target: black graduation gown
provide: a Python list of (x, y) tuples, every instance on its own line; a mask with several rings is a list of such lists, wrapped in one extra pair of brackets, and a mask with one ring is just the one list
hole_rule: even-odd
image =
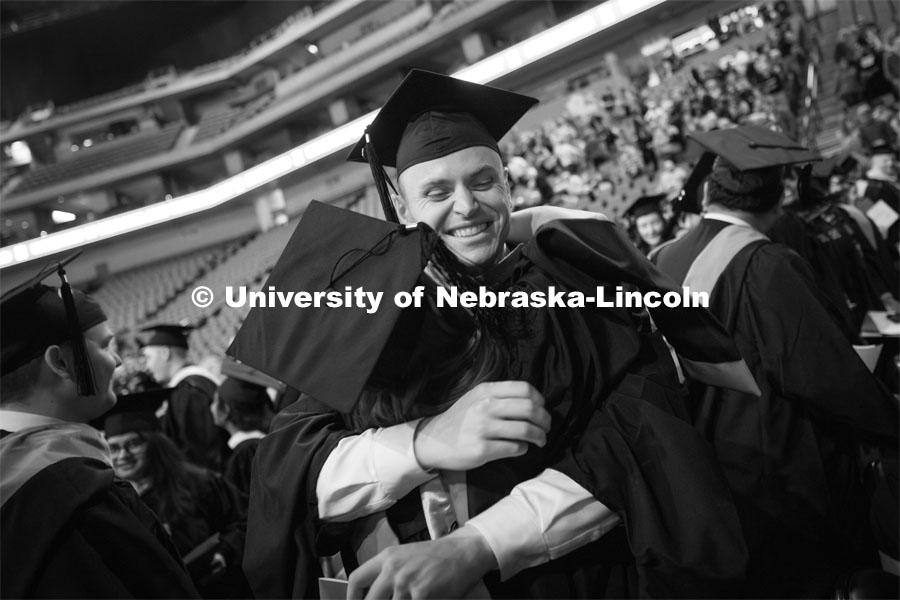
[[(864, 197), (857, 204), (862, 210), (867, 211), (875, 204), (880, 201), (885, 202), (895, 213), (900, 213), (900, 188), (893, 182), (866, 178), (868, 183)], [(898, 255), (900, 243), (900, 220), (893, 223), (888, 229), (885, 236), (890, 255), (895, 264), (900, 260)]]
[[(507, 378), (528, 380), (543, 392), (554, 419), (548, 446), (531, 449), (525, 456), (491, 463), (467, 473), (469, 513), (475, 515), (506, 495), (516, 485), (550, 466), (569, 476), (624, 518), (624, 528), (559, 560), (526, 571), (502, 584), (488, 577), (489, 590), (495, 597), (704, 596), (732, 595), (743, 578), (746, 553), (737, 517), (723, 478), (705, 442), (686, 421), (670, 358), (658, 341), (639, 333), (630, 315), (622, 309), (536, 309), (528, 336), (520, 339), (507, 368)], [(340, 417), (309, 397), (304, 397), (279, 415), (258, 449), (251, 495), (245, 570), (257, 597), (316, 597), (317, 556), (339, 551), (346, 524), (322, 526), (317, 516), (316, 483), (319, 471), (336, 444), (348, 434)], [(588, 260), (581, 263), (565, 255), (579, 255), (590, 232), (575, 224), (576, 232), (557, 229), (540, 237), (541, 242), (528, 245), (514, 263), (511, 286), (524, 291), (545, 290), (552, 283), (560, 290), (582, 290), (594, 295), (598, 283), (606, 280)], [(401, 541), (420, 539), (424, 529), (415, 492), (387, 513)]]
[[(868, 232), (864, 232), (861, 225), (836, 203), (830, 202), (811, 208), (797, 209), (796, 213), (786, 212), (769, 236), (773, 241), (786, 244), (808, 261), (820, 278), (818, 282), (834, 303), (849, 318), (851, 339), (856, 339), (866, 314), (869, 310), (883, 310), (881, 295), (888, 291), (895, 295), (900, 287), (900, 273), (892, 263), (887, 245), (873, 223), (863, 216)], [(799, 222), (803, 228), (803, 238), (788, 231), (787, 222)]]
[(168, 514), (162, 510), (161, 500), (156, 490), (151, 488), (142, 495), (144, 502), (160, 516), (170, 530), (173, 541), (180, 554), (184, 556), (205, 540), (217, 533), (221, 534), (220, 550), (231, 565), (242, 557), (245, 525), (245, 515), (238, 498), (237, 491), (219, 475), (203, 469), (197, 469), (190, 474), (194, 485), (190, 491), (191, 499), (188, 512), (181, 514)]
[(818, 287), (824, 292), (840, 318), (838, 323), (849, 340), (856, 341), (858, 337), (858, 332), (865, 314), (865, 308), (857, 305), (847, 293), (859, 288), (852, 286), (850, 290), (843, 285), (849, 277), (863, 277), (865, 272), (859, 272), (855, 248), (846, 244), (837, 246), (820, 239), (813, 227), (797, 214), (788, 208), (778, 219), (768, 235), (772, 241), (784, 244), (796, 252), (812, 266), (817, 277)]
[(210, 407), (217, 387), (217, 383), (201, 375), (188, 375), (176, 385), (168, 401), (168, 408), (163, 421), (163, 432), (184, 451), (188, 460), (197, 465), (221, 472), (227, 448), (227, 433), (213, 423)]
[(235, 447), (227, 458), (223, 472), (224, 477), (240, 494), (245, 507), (249, 496), (253, 460), (261, 438), (251, 438), (243, 441)]
[[(866, 563), (871, 557), (866, 541), (857, 539), (866, 530), (864, 502), (860, 494), (855, 441), (861, 439), (897, 447), (898, 406), (869, 373), (837, 325), (814, 282), (813, 270), (797, 254), (778, 244), (761, 241), (745, 247), (731, 261), (711, 292), (710, 308), (734, 334), (735, 340), (763, 392), (761, 398), (709, 386), (693, 385), (692, 410), (695, 425), (712, 444), (731, 487), (750, 551), (749, 594), (755, 596), (830, 595), (832, 582), (844, 568)], [(682, 281), (698, 254), (728, 223), (705, 218), (692, 232), (662, 249), (654, 258), (658, 266), (677, 281)]]
[(39, 597), (56, 598), (195, 598), (199, 596), (172, 543), (156, 516), (141, 501), (129, 483), (115, 479), (111, 468), (97, 460), (74, 457), (62, 460), (40, 471), (6, 501), (0, 513), (2, 560), (0, 564), (0, 594), (5, 598)]

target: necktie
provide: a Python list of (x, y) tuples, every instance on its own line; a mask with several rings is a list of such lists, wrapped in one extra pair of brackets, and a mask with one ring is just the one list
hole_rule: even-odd
[(451, 501), (449, 493), (439, 476), (419, 486), (423, 509), (426, 523), (431, 539), (437, 539), (456, 529), (459, 523)]

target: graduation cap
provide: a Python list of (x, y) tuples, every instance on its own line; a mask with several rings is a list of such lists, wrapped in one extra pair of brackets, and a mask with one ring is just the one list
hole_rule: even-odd
[[(430, 318), (432, 306), (428, 301), (420, 308), (399, 308), (394, 296), (423, 284), (423, 269), (432, 257), (436, 264), (454, 258), (431, 228), (424, 224), (403, 226), (312, 201), (262, 288), (283, 294), (328, 292), (340, 307), (327, 307), (324, 295), (320, 304), (299, 307), (290, 300), (284, 305), (252, 308), (226, 354), (342, 412), (350, 412), (364, 388), (389, 389), (407, 376), (413, 356), (420, 362), (430, 349), (446, 357), (473, 330), (467, 313), (459, 308), (458, 320), (443, 312), (440, 319)], [(376, 311), (369, 301), (358, 302), (355, 295), (359, 288), (364, 292), (383, 294)]]
[(888, 144), (886, 140), (880, 138), (875, 140), (872, 147), (871, 152), (870, 151), (871, 156), (882, 155), (887, 154), (892, 156), (896, 156), (897, 152)]
[(148, 332), (152, 334), (143, 345), (146, 346), (167, 346), (188, 349), (188, 337), (191, 331), (195, 329), (194, 326), (178, 324), (159, 324), (142, 328), (141, 332)]
[(269, 397), (265, 387), (260, 385), (232, 377), (227, 377), (218, 388), (216, 392), (219, 398), (225, 405), (239, 413), (250, 414), (262, 412), (270, 403)]
[(104, 431), (107, 438), (131, 432), (161, 431), (161, 424), (157, 415), (163, 405), (172, 395), (174, 388), (159, 388), (123, 395), (117, 395), (117, 404), (101, 418), (100, 428)]
[(810, 171), (810, 177), (820, 179), (829, 179), (832, 175), (839, 174), (841, 169), (841, 164), (837, 157), (829, 157), (813, 165)]
[(666, 199), (666, 194), (659, 194), (648, 196), (642, 196), (638, 198), (627, 207), (623, 214), (634, 219), (643, 216), (654, 213), (661, 213), (661, 202)]
[[(83, 332), (107, 320), (106, 315), (98, 303), (87, 295), (69, 285), (64, 267), (78, 256), (77, 254), (61, 261), (47, 265), (31, 278), (5, 293), (0, 299), (2, 360), (0, 366), (3, 375), (10, 373), (43, 354), (47, 347), (68, 342), (72, 346), (74, 367), (78, 394), (82, 396), (92, 396), (96, 390), (92, 365), (87, 353)], [(61, 284), (59, 289), (40, 283), (55, 271), (59, 277)]]
[(820, 155), (779, 132), (755, 125), (746, 125), (730, 129), (689, 133), (688, 137), (696, 142), (704, 152), (687, 181), (676, 203), (682, 212), (700, 213), (699, 188), (703, 181), (707, 179), (734, 195), (751, 196), (766, 196), (776, 193), (780, 196), (782, 189), (783, 167), (821, 160)]
[(397, 223), (398, 219), (390, 197), (388, 187), (393, 187), (383, 167), (396, 167), (398, 175), (411, 166), (445, 156), (468, 147), (485, 146), (499, 152), (498, 142), (538, 100), (534, 98), (489, 86), (472, 83), (428, 71), (412, 69), (392, 94), (349, 155), (347, 160), (369, 163), (387, 219)]

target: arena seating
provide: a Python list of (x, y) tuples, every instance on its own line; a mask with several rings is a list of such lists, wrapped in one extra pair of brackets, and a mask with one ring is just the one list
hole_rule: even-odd
[[(259, 235), (225, 256), (212, 268), (196, 277), (162, 309), (141, 325), (152, 323), (169, 323), (188, 322), (198, 326), (191, 339), (191, 354), (195, 361), (209, 354), (221, 356), (249, 310), (249, 307), (233, 308), (225, 306), (225, 287), (247, 285), (248, 289), (257, 290), (264, 282), (266, 276), (274, 265), (295, 228), (297, 221), (295, 220)], [(208, 286), (216, 295), (214, 303), (206, 308), (198, 308), (191, 300), (191, 291), (198, 286)]]
[[(169, 265), (159, 263), (148, 268), (148, 272), (121, 276), (122, 282), (108, 282), (100, 291), (113, 295), (118, 307), (127, 312), (115, 322), (127, 328), (162, 322), (190, 322), (198, 326), (191, 339), (191, 359), (196, 362), (210, 355), (221, 357), (249, 310), (247, 306), (239, 308), (226, 306), (225, 286), (246, 286), (251, 291), (260, 289), (296, 225), (294, 220), (288, 224), (260, 234), (245, 244), (237, 244), (236, 249), (214, 259), (208, 255), (177, 258)], [(555, 192), (553, 203), (600, 212), (616, 218), (639, 196), (658, 192), (659, 183), (654, 173), (645, 169), (634, 170), (634, 152), (619, 151), (599, 166), (584, 165), (570, 177), (557, 167), (546, 175)], [(729, 40), (716, 50), (689, 57), (680, 71), (656, 88), (650, 98), (664, 98), (692, 84), (691, 68), (701, 69), (742, 48), (750, 49), (764, 42), (767, 35), (762, 30)], [(192, 144), (220, 135), (236, 124), (258, 113), (275, 100), (273, 94), (267, 94), (239, 108), (212, 110), (201, 118)], [(553, 89), (554, 99), (543, 96), (544, 104), (559, 105), (560, 111), (552, 111), (527, 127), (535, 132), (542, 130), (551, 137), (554, 130), (563, 125), (567, 90), (563, 85)], [(215, 294), (215, 302), (207, 308), (198, 308), (191, 301), (190, 292), (199, 285), (208, 286)], [(612, 121), (626, 147), (634, 147), (633, 134), (626, 130), (632, 117)], [(183, 269), (166, 288), (149, 273), (165, 269), (172, 270)], [(591, 191), (601, 181), (609, 181), (615, 190), (609, 195), (583, 194), (584, 185)], [(605, 90), (589, 85), (578, 91), (599, 96)], [(572, 186), (567, 181), (581, 178), (581, 184)], [(150, 289), (164, 288), (164, 292), (155, 295)]]
[(11, 193), (13, 195), (60, 182), (64, 180), (82, 176), (89, 173), (101, 171), (116, 166), (127, 164), (171, 149), (183, 127), (183, 123), (171, 123), (158, 130), (138, 133), (91, 148), (78, 151), (74, 157), (57, 163), (38, 167), (27, 173)]
[(253, 117), (261, 112), (275, 100), (275, 94), (270, 92), (250, 101), (240, 108), (224, 109), (217, 109), (202, 117), (197, 126), (197, 131), (191, 143), (198, 143), (213, 138), (226, 132), (235, 125)]
[(141, 82), (103, 94), (91, 97), (69, 104), (57, 107), (53, 110), (55, 114), (66, 114), (76, 112), (93, 106), (97, 106), (114, 100), (143, 92), (146, 87), (144, 82)]
[(174, 299), (186, 286), (233, 253), (241, 245), (241, 239), (223, 244), (216, 245), (201, 251), (164, 260), (113, 276), (104, 282), (93, 294), (108, 310), (112, 328), (116, 331), (133, 331), (140, 326), (149, 323), (155, 313)]

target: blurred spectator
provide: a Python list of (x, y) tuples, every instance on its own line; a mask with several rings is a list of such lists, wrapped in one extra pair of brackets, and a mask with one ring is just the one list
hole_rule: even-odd
[(104, 427), (116, 476), (130, 483), (149, 507), (159, 516), (188, 567), (196, 585), (204, 597), (222, 597), (245, 593), (241, 564), (246, 526), (246, 518), (236, 490), (215, 473), (189, 463), (171, 440), (162, 433), (160, 423), (151, 408), (142, 403), (133, 410), (119, 410), (105, 418)]
[(887, 146), (893, 148), (897, 147), (896, 137), (890, 126), (886, 121), (874, 118), (872, 107), (868, 104), (861, 104), (857, 109), (856, 114), (859, 140), (863, 150), (869, 153), (876, 147)]
[(637, 199), (625, 212), (629, 225), (629, 232), (635, 245), (646, 255), (671, 238), (671, 229), (663, 216), (661, 202), (665, 200), (665, 196), (661, 195), (643, 196)]
[(863, 89), (859, 82), (859, 78), (856, 66), (848, 60), (844, 59), (838, 62), (838, 71), (836, 75), (835, 95), (839, 96), (846, 107), (852, 107), (859, 103), (862, 99)]
[(210, 410), (215, 424), (229, 432), (228, 446), (231, 451), (226, 461), (223, 472), (224, 478), (239, 491), (242, 497), (244, 509), (246, 508), (249, 495), (252, 462), (260, 441), (268, 431), (271, 420), (274, 415), (270, 399), (264, 387), (229, 377), (219, 387)]
[(900, 244), (900, 188), (898, 188), (898, 175), (896, 150), (888, 145), (881, 145), (873, 149), (869, 168), (864, 178), (857, 183), (858, 198), (857, 204), (875, 224), (887, 240), (892, 258), (895, 264), (898, 262), (898, 244)]
[(179, 325), (155, 325), (142, 330), (152, 334), (143, 348), (147, 369), (159, 384), (174, 388), (163, 423), (165, 432), (185, 453), (192, 463), (219, 471), (222, 467), (226, 450), (224, 433), (213, 424), (209, 409), (219, 380), (216, 375), (189, 363), (188, 358), (188, 335), (193, 328)]
[(682, 188), (688, 176), (688, 171), (682, 165), (677, 165), (671, 160), (664, 160), (659, 175), (659, 179), (658, 188), (660, 192), (670, 198), (677, 194)]

